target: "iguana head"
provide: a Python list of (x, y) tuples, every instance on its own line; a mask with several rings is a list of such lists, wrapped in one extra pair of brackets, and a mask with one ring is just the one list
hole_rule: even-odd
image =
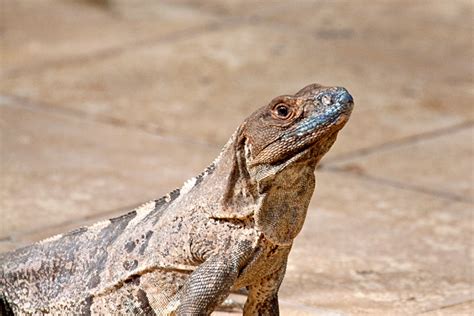
[(315, 184), (314, 170), (317, 163), (333, 144), (339, 131), (349, 119), (353, 106), (353, 99), (346, 89), (339, 87), (325, 87), (313, 83), (293, 95), (285, 95), (274, 98), (269, 104), (259, 109), (246, 119), (231, 139), (223, 152), (224, 158), (220, 160), (216, 179), (223, 179), (224, 187), (220, 208), (212, 215), (216, 218), (244, 218), (252, 216), (256, 226), (272, 243), (280, 245), (290, 245), (302, 227)]
[[(290, 161), (295, 161), (303, 157), (309, 158), (321, 158), (323, 154), (327, 152), (334, 141), (337, 133), (345, 124), (348, 120), (353, 107), (353, 99), (346, 89), (339, 87), (326, 87), (316, 84), (310, 84), (294, 95), (285, 95), (274, 98), (268, 105), (261, 108), (252, 114), (245, 122), (241, 133), (246, 140), (246, 157), (248, 168), (266, 169), (264, 165), (270, 166), (285, 165)], [(317, 157), (312, 157), (311, 153)]]

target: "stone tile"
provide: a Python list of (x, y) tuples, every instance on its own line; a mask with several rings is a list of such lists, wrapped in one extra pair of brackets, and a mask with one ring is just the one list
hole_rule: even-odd
[(422, 140), (397, 148), (389, 148), (385, 150), (376, 151), (366, 156), (350, 158), (328, 165), (336, 168), (364, 176), (381, 179), (386, 179), (410, 186), (450, 195), (454, 198), (463, 199), (474, 202), (474, 127), (472, 125), (437, 137)]
[[(57, 68), (4, 81), (2, 85), (2, 92), (46, 102), (52, 106), (71, 109), (99, 117), (128, 122), (168, 135), (178, 135), (214, 144), (222, 144), (243, 119), (256, 108), (266, 103), (276, 95), (294, 92), (312, 81), (347, 86), (356, 98), (356, 107), (351, 121), (330, 155), (334, 156), (416, 134), (453, 125), (466, 120), (466, 113), (448, 110), (448, 106), (435, 106), (422, 95), (407, 95), (402, 91), (420, 85), (427, 85), (428, 75), (422, 75), (415, 85), (406, 81), (411, 74), (410, 64), (400, 64), (404, 57), (401, 50), (387, 58), (384, 45), (368, 48), (355, 36), (340, 40), (322, 39), (309, 32), (297, 31), (285, 25), (277, 25), (273, 22), (256, 22), (243, 25), (229, 24), (209, 32), (172, 42), (160, 43), (120, 54), (101, 60)], [(456, 98), (459, 103), (472, 105), (472, 94), (456, 90), (462, 97)], [(433, 70), (434, 61), (417, 70), (421, 73)], [(361, 65), (374, 65), (366, 69)]]
[(142, 41), (151, 39), (199, 26), (212, 20), (212, 16), (204, 12), (197, 12), (191, 8), (147, 0), (130, 1), (122, 0), (109, 1), (110, 6), (97, 6), (90, 4), (94, 1), (16, 0), (16, 1), (2, 1), (2, 47), (0, 51), (2, 62), (2, 67), (0, 74), (7, 77), (30, 71), (36, 71), (38, 67), (43, 67), (55, 62), (66, 62), (74, 58), (87, 57), (102, 52), (109, 52), (115, 49), (119, 50), (128, 45), (132, 48)]
[(459, 113), (444, 114), (440, 112), (425, 109), (419, 106), (412, 104), (384, 106), (385, 105), (378, 105), (372, 108), (363, 107), (366, 105), (356, 103), (356, 107), (351, 116), (351, 118), (347, 125), (341, 132), (333, 148), (326, 157), (325, 161), (329, 161), (342, 158), (346, 158), (360, 151), (368, 150), (415, 136), (450, 128), (464, 123), (465, 117)]
[(185, 180), (199, 173), (212, 161), (219, 151), (189, 142), (178, 142), (139, 131), (135, 131), (115, 126), (95, 123), (59, 114), (50, 113), (33, 108), (20, 107), (12, 101), (4, 100), (0, 108), (1, 159), (0, 200), (0, 240), (5, 241), (2, 251), (15, 246), (15, 240), (21, 244), (37, 240), (58, 232), (61, 228), (70, 229), (105, 215), (110, 217), (114, 214), (134, 207), (138, 203), (162, 196), (176, 187), (180, 187)]
[(474, 246), (472, 242), (474, 214), (472, 204), (460, 203), (441, 198), (363, 181), (355, 177), (329, 172), (318, 172), (317, 177), (317, 187), (303, 230), (296, 240), (290, 257), (286, 276), (282, 285), (280, 299), (329, 310), (337, 310), (349, 315), (374, 314), (392, 314), (403, 315), (432, 310), (471, 299), (474, 294), (474, 272), (471, 264), (474, 259)]
[[(461, 21), (470, 20), (474, 17), (474, 7), (470, 0), (452, 1), (431, 1), (407, 2), (401, 5), (399, 1), (382, 0), (378, 1), (365, 0), (354, 2), (343, 0), (325, 2), (313, 1), (301, 1), (282, 9), (285, 14), (277, 10), (269, 10), (260, 14), (264, 18), (283, 26), (291, 27), (293, 32), (305, 32), (312, 35), (325, 49), (325, 43), (330, 42), (336, 51), (350, 43), (350, 49), (331, 53), (342, 62), (341, 66), (350, 67), (359, 77), (354, 88), (366, 91), (358, 99), (364, 103), (366, 98), (378, 98), (377, 90), (392, 99), (391, 103), (401, 103), (414, 99), (426, 106), (446, 111), (459, 111), (473, 117), (472, 105), (472, 57), (474, 53), (472, 42), (472, 27)], [(458, 100), (460, 95), (470, 96), (470, 100)], [(345, 60), (351, 59), (352, 63)]]

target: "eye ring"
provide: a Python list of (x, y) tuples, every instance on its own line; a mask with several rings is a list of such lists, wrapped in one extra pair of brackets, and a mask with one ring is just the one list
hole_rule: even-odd
[(289, 118), (292, 112), (289, 106), (283, 103), (278, 103), (274, 108), (274, 112), (277, 117), (282, 119), (286, 119)]

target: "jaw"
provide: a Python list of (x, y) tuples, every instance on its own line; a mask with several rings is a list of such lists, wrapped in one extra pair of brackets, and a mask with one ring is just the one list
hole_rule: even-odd
[(288, 154), (289, 159), (283, 159), (277, 162), (252, 165), (252, 162), (248, 167), (249, 172), (257, 182), (269, 182), (277, 175), (285, 171), (290, 166), (298, 164), (299, 165), (312, 167), (314, 171), (316, 166), (321, 159), (328, 151), (334, 143), (337, 137), (338, 130), (334, 132), (319, 138), (314, 142), (299, 148), (299, 149)]

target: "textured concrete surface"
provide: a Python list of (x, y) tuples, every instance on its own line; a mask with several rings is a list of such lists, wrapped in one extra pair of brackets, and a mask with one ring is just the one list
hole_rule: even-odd
[(104, 212), (109, 215), (114, 210), (123, 210), (139, 203), (167, 193), (168, 188), (179, 187), (182, 181), (191, 174), (198, 174), (219, 151), (184, 141), (173, 141), (138, 130), (131, 130), (118, 126), (100, 123), (49, 111), (10, 99), (3, 99), (0, 109), (0, 127), (2, 131), (2, 199), (1, 204), (3, 221), (0, 239), (20, 238), (26, 242), (34, 241), (26, 239), (24, 234), (44, 230), (68, 223), (74, 223), (94, 217)]
[(317, 173), (317, 189), (303, 230), (296, 240), (280, 295), (282, 315), (474, 315), (474, 121), (473, 15), (474, 5), (471, 0), (443, 1), (369, 1), (257, 1), (46, 0), (1, 1), (0, 98), (0, 251), (6, 251), (116, 214), (171, 190), (204, 169), (243, 118), (276, 95), (290, 93), (311, 82), (348, 87), (357, 102), (353, 116)]

